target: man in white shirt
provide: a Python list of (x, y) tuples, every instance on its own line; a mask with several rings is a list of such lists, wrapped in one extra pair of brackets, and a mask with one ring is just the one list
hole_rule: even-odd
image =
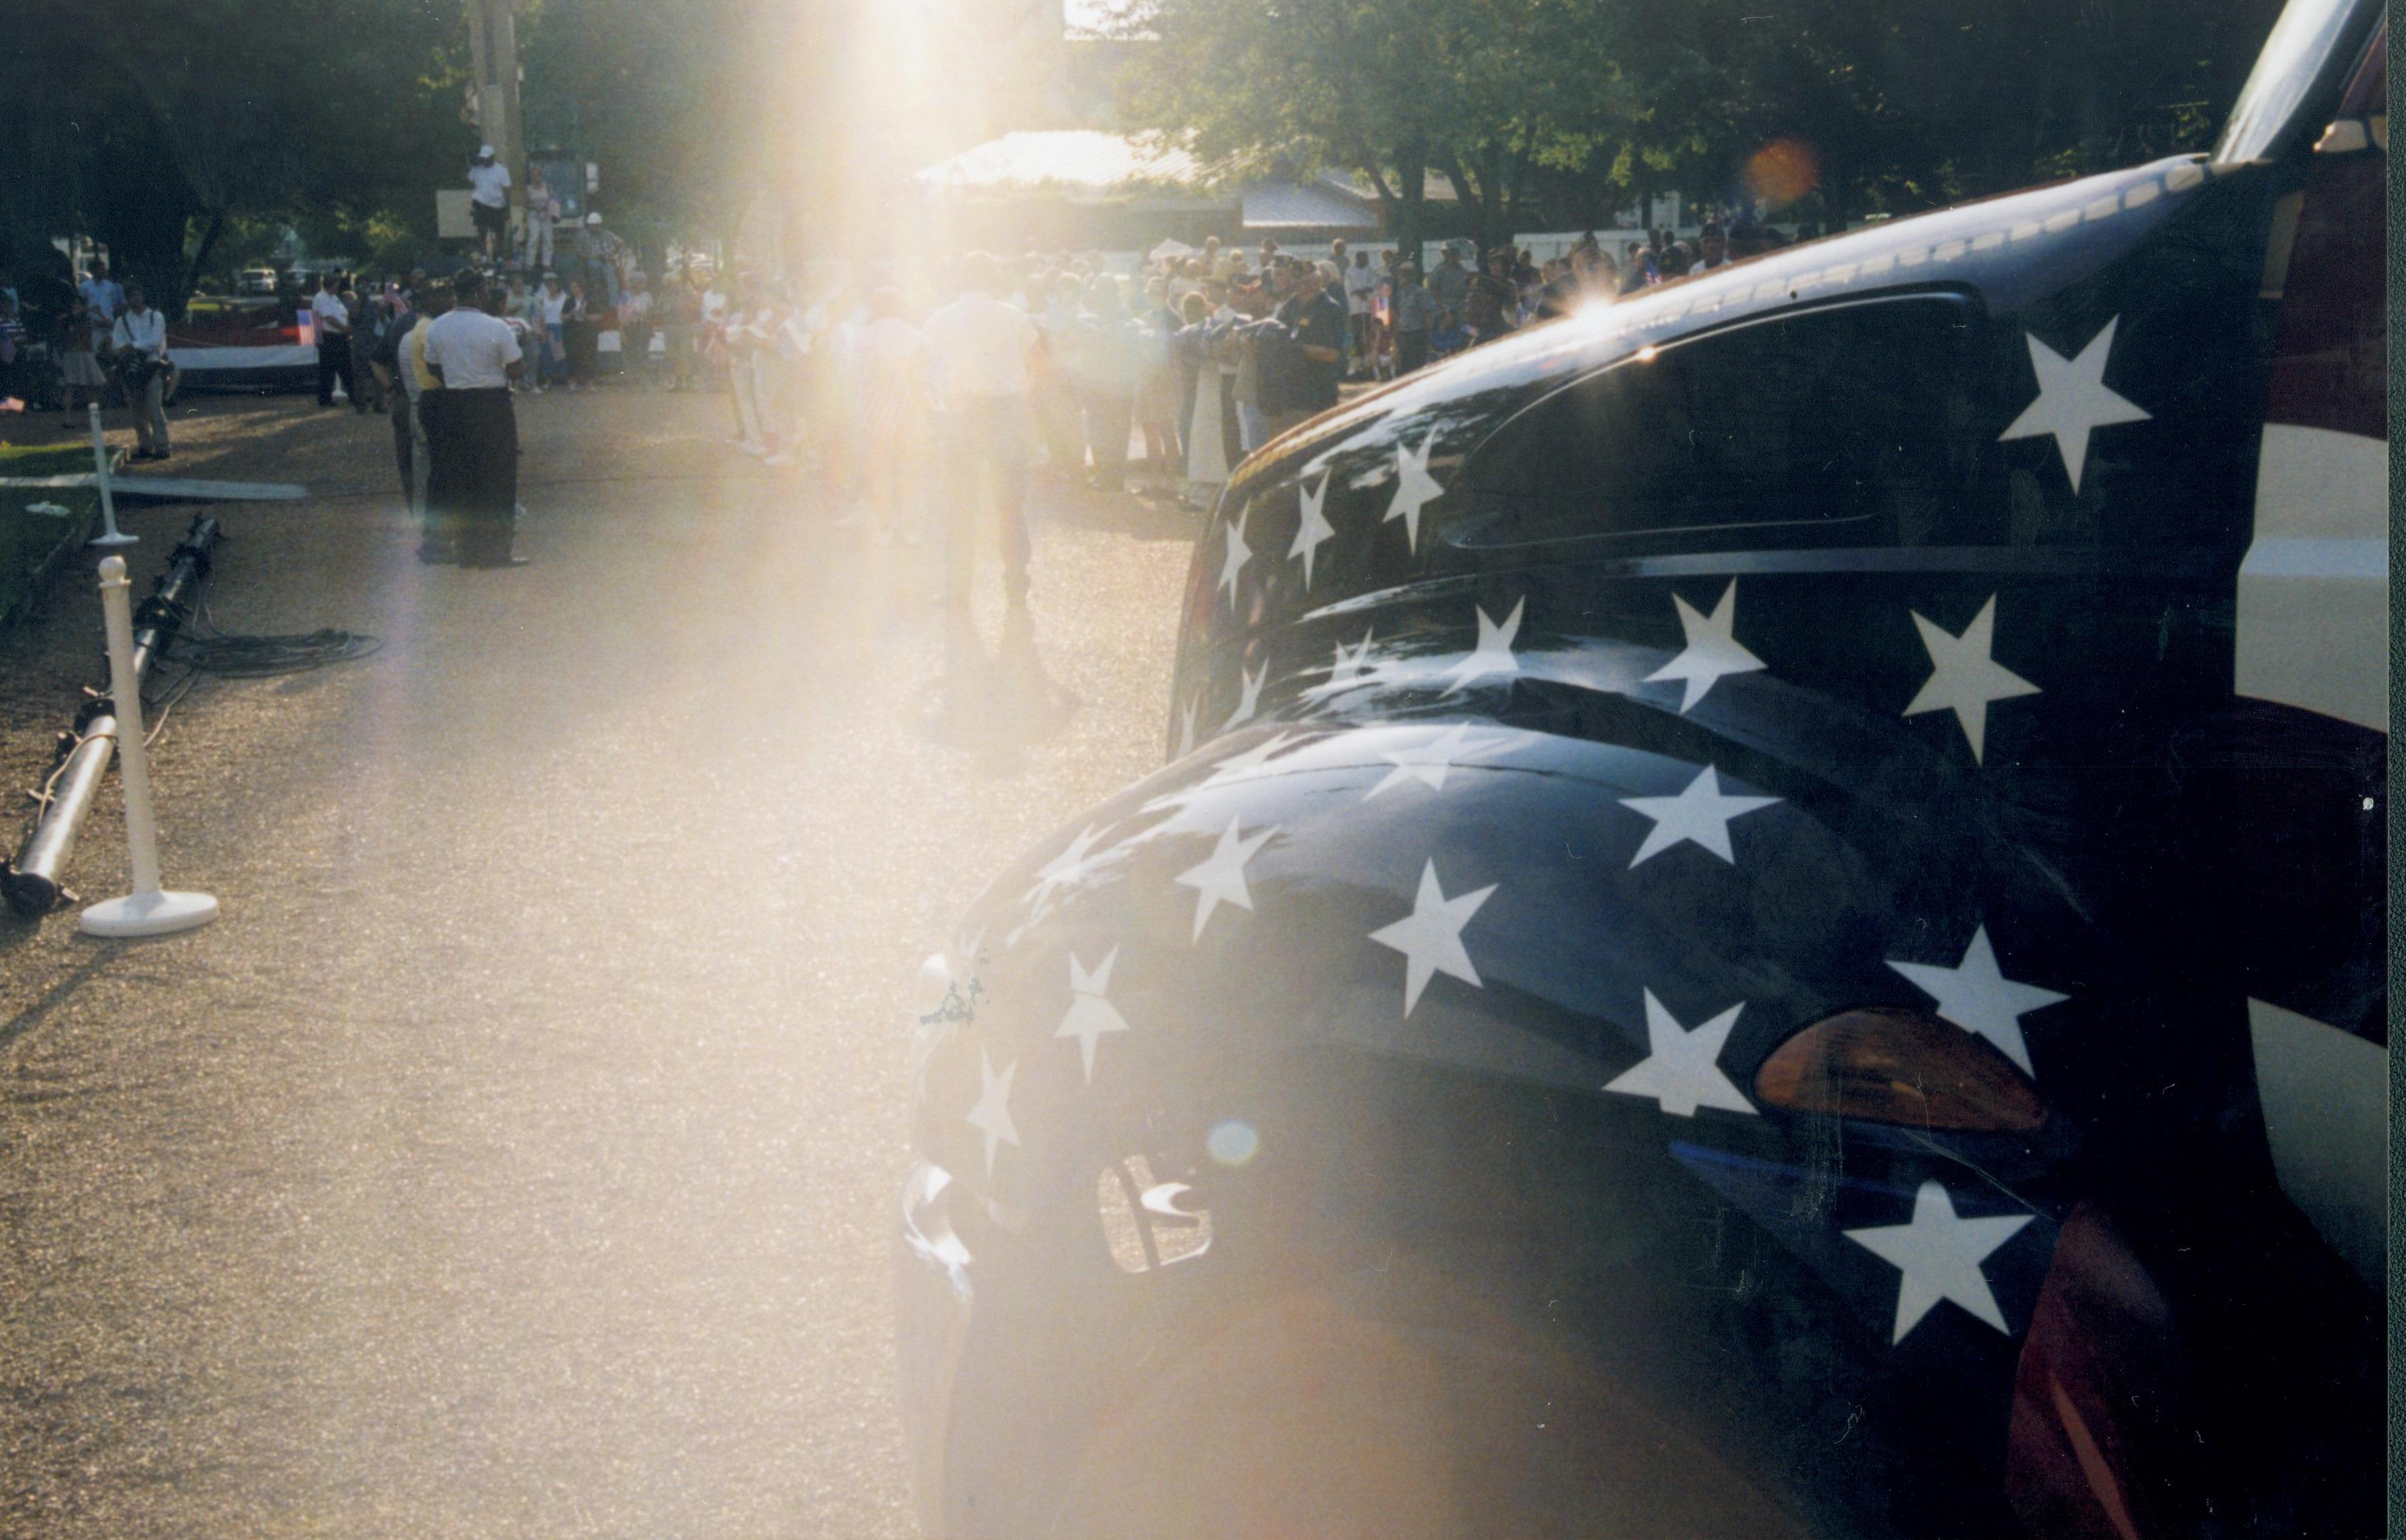
[(318, 290), (309, 304), (318, 359), (318, 396), (320, 408), (333, 405), (333, 389), (338, 377), (357, 411), (366, 411), (354, 373), (350, 344), (350, 314), (337, 290), (337, 276), (330, 272), (320, 276)]
[(134, 458), (138, 460), (163, 460), (169, 458), (168, 429), (163, 403), (167, 354), (164, 315), (149, 307), (139, 282), (125, 287), (125, 304), (112, 324), (111, 347), (134, 416), (138, 445)]
[(1030, 318), (993, 296), (999, 276), (994, 257), (973, 252), (963, 262), (963, 291), (958, 299), (930, 315), (922, 331), (929, 390), (936, 405), (950, 519), (945, 537), (945, 604), (951, 616), (965, 622), (969, 607), (980, 482), (991, 480), (1000, 527), (1008, 628), (1026, 626), (1030, 547), (1025, 510), (1030, 425), (1031, 355), (1040, 336)]
[(505, 248), (508, 228), (508, 192), (513, 181), (506, 167), (499, 163), (493, 145), (482, 145), (467, 174), (472, 189), (471, 212), (483, 254), (488, 259), (496, 257)]
[(861, 329), (853, 357), (861, 468), (879, 544), (889, 543), (899, 530), (914, 544), (921, 543), (925, 502), (915, 494), (915, 475), (924, 450), (916, 431), (921, 416), (925, 346), (920, 331), (902, 317), (902, 294), (896, 288), (879, 287), (867, 297), (868, 324)]
[(419, 403), (432, 454), (427, 496), (432, 530), (451, 533), (462, 567), (512, 567), (525, 564), (511, 553), (517, 490), (517, 438), (509, 384), (523, 369), (523, 354), (512, 329), (498, 314), (507, 296), (471, 269), (459, 276), (455, 308), (424, 326), (423, 360), (439, 389), (423, 392)]

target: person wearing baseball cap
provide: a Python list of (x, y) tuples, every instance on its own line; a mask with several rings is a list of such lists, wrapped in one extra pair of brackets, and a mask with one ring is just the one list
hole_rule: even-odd
[(507, 167), (498, 162), (495, 148), (488, 144), (481, 146), (467, 173), (472, 189), (471, 203), (472, 217), (484, 256), (490, 261), (505, 249), (509, 220), (509, 191), (513, 182)]

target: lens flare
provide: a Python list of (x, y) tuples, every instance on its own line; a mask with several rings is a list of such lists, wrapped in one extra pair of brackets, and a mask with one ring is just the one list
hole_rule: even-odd
[(1207, 1148), (1213, 1160), (1224, 1166), (1237, 1167), (1246, 1165), (1258, 1153), (1260, 1142), (1257, 1131), (1248, 1123), (1233, 1119), (1217, 1123), (1207, 1135)]
[(1818, 157), (1811, 146), (1800, 140), (1785, 139), (1773, 142), (1748, 157), (1741, 176), (1746, 188), (1758, 201), (1774, 207), (1794, 203), (1818, 187), (1819, 177)]

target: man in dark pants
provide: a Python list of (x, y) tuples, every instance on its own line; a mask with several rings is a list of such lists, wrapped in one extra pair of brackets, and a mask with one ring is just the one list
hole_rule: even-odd
[(953, 508), (946, 534), (945, 604), (949, 615), (967, 621), (980, 487), (991, 483), (1000, 526), (1007, 626), (1026, 624), (1030, 544), (1024, 509), (1030, 443), (1030, 359), (1041, 339), (1032, 321), (994, 296), (999, 275), (992, 256), (973, 252), (963, 265), (963, 291), (957, 301), (932, 313), (923, 329), (930, 392), (938, 404), (942, 462)]
[(361, 395), (353, 369), (350, 344), (351, 316), (340, 295), (337, 276), (330, 272), (320, 276), (318, 290), (310, 304), (318, 359), (318, 403), (322, 407), (333, 405), (333, 384), (338, 377), (356, 410), (363, 414), (368, 408)]
[(464, 567), (512, 567), (525, 564), (511, 553), (516, 502), (517, 441), (509, 382), (524, 371), (522, 352), (510, 327), (499, 318), (507, 295), (498, 285), (484, 284), (471, 272), (459, 278), (459, 303), (451, 312), (427, 324), (424, 355), (428, 371), (441, 385), (420, 400), (441, 402), (428, 422), (433, 462), (428, 502), (455, 534), (459, 564)]

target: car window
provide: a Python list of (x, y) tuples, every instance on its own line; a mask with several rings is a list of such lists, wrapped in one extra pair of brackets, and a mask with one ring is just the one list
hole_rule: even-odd
[(1550, 395), (1510, 419), (1469, 459), (1464, 513), (1447, 530), (1455, 544), (1495, 546), (1571, 538), (1835, 521), (1892, 515), (1938, 487), (1946, 475), (1949, 421), (1960, 417), (1960, 363), (1975, 309), (1960, 296), (1934, 294), (1833, 306), (1748, 325), (1631, 358)]
[(2385, 26), (2369, 49), (2341, 106), (2342, 122), (2325, 139), (2337, 148), (2314, 156), (2284, 276), (2268, 403), (2270, 420), (2379, 438), (2387, 437), (2386, 135)]

